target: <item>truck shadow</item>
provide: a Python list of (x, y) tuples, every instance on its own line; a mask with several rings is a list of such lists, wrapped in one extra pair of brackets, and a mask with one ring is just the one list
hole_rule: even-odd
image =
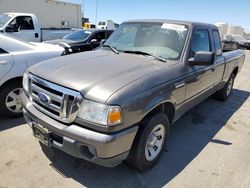
[[(155, 167), (147, 172), (141, 173), (134, 170), (123, 164), (113, 168), (107, 168), (96, 165), (89, 162), (72, 157), (58, 150), (41, 147), (51, 162), (50, 166), (53, 168), (64, 177), (71, 178), (83, 185), (87, 187), (161, 187), (165, 185), (183, 170), (206, 146), (210, 142), (224, 145), (229, 148), (233, 143), (228, 140), (220, 140), (212, 138), (224, 127), (233, 131), (234, 129), (232, 124), (227, 122), (248, 98), (250, 94), (249, 92), (235, 89), (227, 102), (220, 102), (210, 98), (201, 103), (186, 114), (179, 120), (175, 124), (171, 129), (171, 133), (161, 159)], [(197, 171), (203, 172), (206, 169), (197, 169)]]
[(26, 123), (23, 117), (17, 118), (8, 118), (0, 116), (0, 131), (2, 131), (12, 128), (16, 127), (23, 124), (27, 124)]

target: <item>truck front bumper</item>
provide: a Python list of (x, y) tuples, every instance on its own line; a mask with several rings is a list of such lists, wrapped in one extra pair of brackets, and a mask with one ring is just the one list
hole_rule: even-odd
[(24, 92), (21, 93), (21, 98), (23, 105), (23, 110), (24, 116), (28, 124), (33, 130), (34, 136), (38, 137), (37, 136), (34, 130), (34, 126), (39, 127), (44, 130), (47, 130), (49, 136), (46, 145), (54, 147), (59, 149), (75, 157), (80, 158), (99, 164), (103, 166), (112, 167), (117, 165), (127, 158), (131, 147), (138, 129), (138, 125), (133, 127), (111, 135), (97, 132), (78, 126), (80, 125), (73, 124), (67, 125), (57, 121), (41, 112), (33, 106), (31, 102)]

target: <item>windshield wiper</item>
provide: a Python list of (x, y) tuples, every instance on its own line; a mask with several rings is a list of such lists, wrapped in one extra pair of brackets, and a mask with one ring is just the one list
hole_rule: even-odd
[(109, 47), (114, 53), (119, 54), (119, 52), (112, 46), (108, 44), (104, 44), (103, 47)]
[(163, 62), (166, 62), (166, 59), (162, 57), (158, 56), (155, 55), (147, 52), (139, 51), (126, 50), (122, 52), (126, 53), (130, 53), (139, 54), (150, 56), (154, 58)]

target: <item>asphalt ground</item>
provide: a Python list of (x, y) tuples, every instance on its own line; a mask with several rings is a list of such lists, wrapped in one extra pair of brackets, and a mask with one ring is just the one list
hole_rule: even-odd
[(170, 136), (161, 159), (157, 165), (152, 169), (144, 173), (140, 173), (123, 164), (113, 168), (107, 168), (99, 166), (83, 160), (77, 159), (55, 149), (49, 149), (40, 146), (39, 142), (32, 136), (32, 132), (30, 128), (25, 122), (23, 118), (14, 119), (0, 118), (0, 188), (11, 187), (15, 188), (18, 187), (26, 188), (31, 187), (68, 187), (72, 188), (77, 187), (120, 187), (187, 187), (198, 188), (205, 187), (250, 188), (250, 101), (249, 97), (250, 91), (250, 51), (246, 51), (247, 57), (244, 66), (236, 79), (232, 96), (226, 102), (222, 102), (209, 98), (194, 108), (177, 121), (171, 130)]

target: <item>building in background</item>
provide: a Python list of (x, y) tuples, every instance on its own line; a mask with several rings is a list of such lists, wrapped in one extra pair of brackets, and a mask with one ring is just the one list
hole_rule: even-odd
[(240, 26), (229, 26), (227, 34), (234, 35), (239, 35), (243, 36), (244, 34), (244, 28), (243, 28)]
[(250, 33), (244, 33), (244, 38), (247, 38), (245, 39), (250, 40)]
[(82, 8), (80, 4), (75, 4), (61, 1), (51, 0), (0, 0), (0, 14), (8, 12), (14, 12), (31, 13), (35, 14), (38, 18), (42, 28), (81, 28), (82, 26)]
[(223, 22), (216, 22), (218, 23), (213, 23), (217, 26), (221, 36), (228, 35), (239, 35), (244, 36), (244, 28), (240, 26), (235, 26), (227, 24), (229, 23)]
[(214, 24), (217, 26), (221, 36), (223, 36), (227, 34), (228, 28), (229, 27), (228, 23), (224, 22), (218, 22)]

